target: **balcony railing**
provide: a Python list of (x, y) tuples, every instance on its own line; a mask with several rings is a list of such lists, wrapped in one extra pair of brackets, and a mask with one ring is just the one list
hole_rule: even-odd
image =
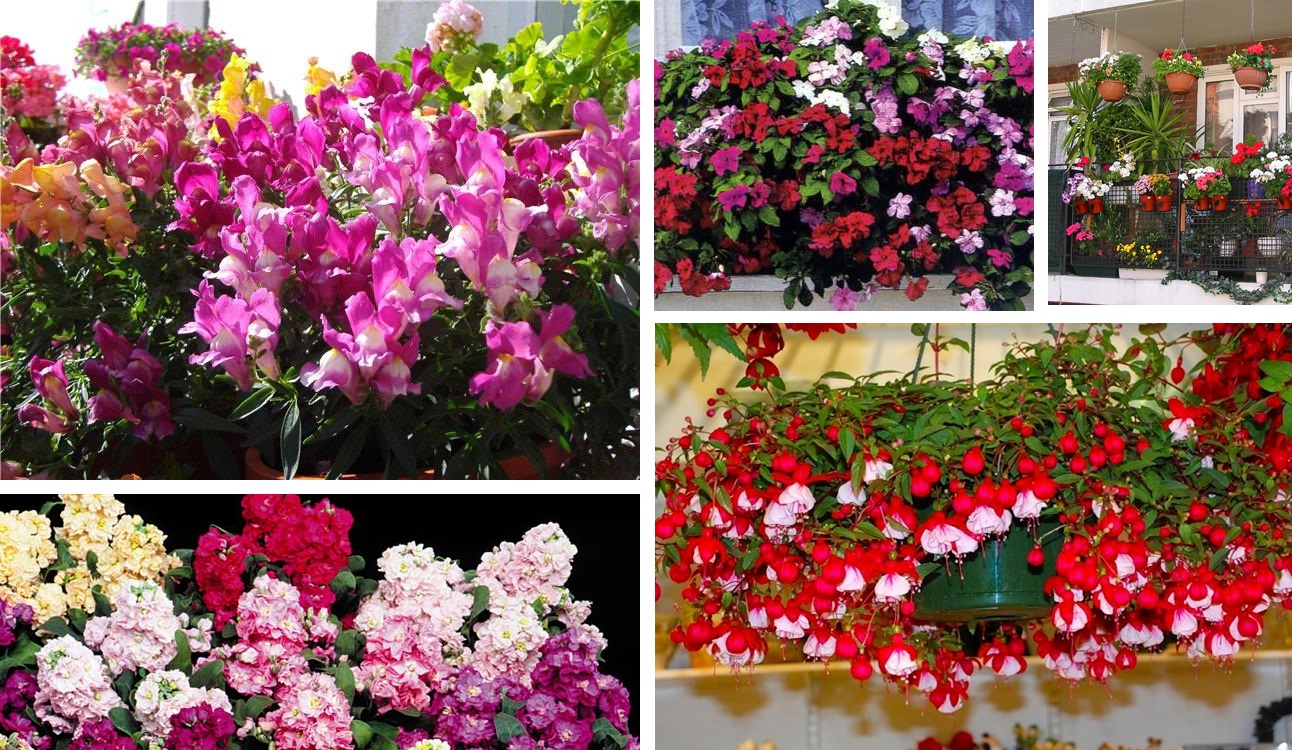
[[(1292, 273), (1292, 210), (1279, 210), (1275, 184), (1262, 186), (1235, 177), (1226, 210), (1199, 209), (1196, 201), (1183, 199), (1179, 181), (1174, 177), (1181, 169), (1193, 166), (1192, 162), (1172, 161), (1141, 164), (1142, 171), (1172, 174), (1171, 206), (1170, 210), (1145, 210), (1132, 186), (1134, 181), (1114, 182), (1099, 213), (1078, 214), (1075, 206), (1063, 203), (1061, 196), (1071, 172), (1066, 165), (1050, 165), (1049, 206), (1052, 218), (1049, 257), (1051, 273), (1103, 276), (1117, 276), (1116, 269), (1133, 266), (1119, 258), (1118, 245), (1144, 243), (1166, 250), (1162, 268), (1182, 273), (1223, 274), (1240, 280), (1244, 275), (1261, 272), (1278, 274)], [(1094, 234), (1092, 239), (1078, 240), (1081, 233)]]

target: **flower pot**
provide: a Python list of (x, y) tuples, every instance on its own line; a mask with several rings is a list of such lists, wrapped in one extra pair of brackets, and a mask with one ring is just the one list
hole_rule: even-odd
[(1212, 196), (1211, 205), (1211, 209), (1215, 211), (1223, 211), (1227, 210), (1229, 197), (1226, 195), (1219, 195), (1217, 196)]
[(1242, 67), (1233, 71), (1235, 81), (1241, 89), (1250, 91), (1259, 90), (1264, 87), (1269, 73), (1254, 67)]
[(1233, 257), (1236, 253), (1238, 245), (1238, 241), (1235, 239), (1228, 239), (1224, 240), (1220, 240), (1218, 244), (1218, 250), (1220, 257)]
[[(527, 456), (520, 454), (511, 457), (500, 459), (498, 463), (506, 474), (508, 479), (521, 480), (542, 479), (540, 471)], [(572, 454), (558, 447), (555, 443), (545, 442), (539, 446), (539, 451), (544, 459), (549, 474), (562, 467), (570, 458)]]
[[(1054, 602), (1044, 591), (1045, 581), (1055, 573), (1055, 559), (1062, 546), (1063, 536), (1058, 523), (1044, 522), (1038, 525), (1035, 537), (1032, 530), (1016, 520), (1003, 540), (989, 539), (982, 542), (978, 551), (964, 557), (959, 566), (953, 561), (927, 574), (915, 599), (917, 618), (937, 622), (1004, 621), (1045, 618), (1051, 611)], [(1044, 537), (1041, 543), (1046, 562), (1039, 569), (1028, 566), (1027, 557), (1039, 537)]]
[(1118, 268), (1118, 278), (1132, 280), (1156, 280), (1160, 281), (1166, 278), (1167, 273), (1166, 269), (1125, 268), (1124, 268)]
[(1211, 196), (1204, 195), (1195, 200), (1195, 205), (1198, 210), (1210, 210), (1212, 202)]
[(1165, 74), (1165, 83), (1170, 93), (1180, 95), (1189, 93), (1194, 87), (1198, 77), (1188, 72), (1175, 72)]
[(1170, 211), (1172, 208), (1172, 195), (1160, 195), (1154, 197), (1156, 210), (1161, 211)]
[(557, 130), (541, 131), (521, 134), (510, 139), (508, 144), (513, 150), (526, 141), (537, 139), (546, 142), (550, 148), (557, 148), (567, 143), (577, 139), (583, 134), (583, 130), (573, 129), (561, 129)]
[(1102, 99), (1109, 102), (1113, 102), (1120, 101), (1127, 93), (1127, 85), (1124, 81), (1106, 80), (1100, 82), (1097, 86), (1098, 92)]
[(1277, 202), (1278, 210), (1292, 210), (1292, 198), (1286, 197), (1279, 195)]
[[(268, 466), (263, 462), (262, 457), (258, 449), (253, 447), (247, 449), (245, 454), (246, 466), (246, 479), (258, 479), (281, 480), (285, 478), (282, 471)], [(340, 480), (358, 480), (381, 479), (382, 475), (378, 473), (350, 474), (341, 475)], [(297, 474), (294, 478), (298, 480), (323, 480), (325, 476)], [(426, 470), (418, 473), (417, 479), (434, 479), (434, 471)]]
[(1283, 238), (1276, 236), (1257, 237), (1257, 250), (1260, 256), (1266, 258), (1276, 258), (1281, 254), (1283, 247)]
[(1254, 179), (1249, 179), (1246, 181), (1247, 187), (1247, 197), (1250, 199), (1263, 199), (1265, 196), (1265, 188), (1264, 184)]
[(1151, 195), (1141, 195), (1139, 197), (1142, 211), (1151, 212), (1156, 210), (1156, 205), (1155, 196)]
[(1090, 211), (1090, 204), (1088, 200), (1079, 198), (1072, 201), (1078, 215), (1079, 214), (1084, 215)]
[(1104, 200), (1101, 196), (1100, 198), (1094, 198), (1089, 200), (1089, 211), (1093, 214), (1098, 214), (1103, 212), (1104, 208)]

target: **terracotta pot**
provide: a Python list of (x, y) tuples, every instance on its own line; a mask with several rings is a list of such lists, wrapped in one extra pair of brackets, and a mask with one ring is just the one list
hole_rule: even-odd
[(1292, 210), (1292, 198), (1288, 198), (1280, 196), (1277, 201), (1278, 210)]
[(1173, 94), (1188, 94), (1194, 87), (1198, 77), (1190, 73), (1182, 72), (1174, 72), (1165, 75), (1165, 82), (1168, 90)]
[(1110, 80), (1101, 81), (1097, 86), (1098, 92), (1103, 100), (1110, 102), (1120, 101), (1126, 95), (1128, 86), (1125, 82)]
[(1211, 202), (1211, 209), (1217, 211), (1223, 211), (1227, 210), (1228, 202), (1229, 198), (1227, 194), (1222, 196), (1213, 196)]
[[(541, 475), (538, 469), (526, 455), (518, 455), (499, 460), (499, 464), (509, 479), (520, 480), (540, 479)], [(539, 451), (544, 459), (550, 474), (564, 465), (571, 457), (570, 453), (549, 442), (539, 446)]]
[[(263, 461), (259, 450), (253, 447), (247, 449), (245, 456), (246, 462), (246, 479), (258, 479), (281, 480), (285, 478), (282, 471), (267, 466)], [(340, 480), (358, 480), (381, 479), (381, 473), (366, 473), (364, 474), (342, 474)], [(325, 476), (297, 474), (294, 478), (298, 480), (323, 480)], [(434, 478), (434, 472), (430, 470), (420, 471), (416, 478), (422, 480)]]
[(1090, 213), (1095, 214), (1102, 213), (1104, 209), (1104, 199), (1102, 197), (1098, 198), (1090, 199), (1089, 206)]
[(522, 134), (509, 139), (509, 145), (513, 150), (526, 141), (536, 139), (543, 140), (552, 148), (556, 148), (577, 139), (583, 134), (583, 130), (573, 129), (554, 130), (534, 132)]
[(1195, 202), (1196, 208), (1199, 210), (1210, 210), (1212, 200), (1210, 196), (1204, 195), (1198, 198)]
[(1158, 211), (1170, 211), (1172, 208), (1172, 196), (1168, 195), (1162, 196), (1155, 196), (1155, 206)]
[(1074, 200), (1073, 204), (1078, 214), (1087, 214), (1090, 210), (1090, 205), (1088, 200), (1079, 198)]
[(1147, 212), (1151, 212), (1156, 210), (1155, 199), (1154, 195), (1141, 195), (1139, 197), (1141, 205), (1141, 210)]
[(1259, 90), (1264, 87), (1268, 77), (1268, 73), (1255, 67), (1242, 67), (1233, 71), (1235, 81), (1241, 89), (1250, 91)]

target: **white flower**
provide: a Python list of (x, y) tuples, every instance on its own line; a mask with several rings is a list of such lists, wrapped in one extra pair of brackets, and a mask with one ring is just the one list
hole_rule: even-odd
[(841, 485), (837, 493), (840, 504), (847, 505), (861, 505), (866, 501), (867, 494), (864, 486), (854, 492), (850, 480)]
[(1168, 424), (1168, 428), (1172, 435), (1172, 442), (1177, 442), (1189, 438), (1193, 432), (1194, 422), (1191, 418), (1175, 418)]
[(884, 479), (888, 477), (893, 467), (891, 463), (880, 460), (871, 460), (865, 462), (865, 471), (863, 481), (868, 484), (878, 479)]
[(815, 87), (809, 82), (805, 80), (795, 80), (792, 84), (795, 94), (801, 98), (812, 98), (815, 93)]
[(941, 31), (931, 30), (923, 33), (917, 39), (921, 45), (926, 45), (931, 41), (944, 46), (950, 39)]
[(967, 63), (971, 65), (978, 65), (984, 62), (991, 57), (992, 51), (989, 47), (979, 42), (975, 39), (969, 39), (954, 47), (953, 51)]
[(905, 34), (910, 25), (902, 18), (900, 9), (892, 6), (879, 6), (878, 23), (880, 32), (886, 36), (895, 39)]
[(896, 573), (887, 573), (876, 582), (874, 589), (877, 600), (881, 602), (888, 602), (900, 600), (912, 590), (911, 582), (906, 576)]

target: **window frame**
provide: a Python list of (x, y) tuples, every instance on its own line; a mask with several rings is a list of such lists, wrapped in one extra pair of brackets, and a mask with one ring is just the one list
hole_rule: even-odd
[[(1292, 131), (1287, 118), (1292, 109), (1292, 57), (1274, 59), (1274, 69), (1271, 76), (1274, 80), (1274, 88), (1255, 92), (1244, 91), (1235, 85), (1235, 95), (1233, 99), (1233, 110), (1229, 113), (1235, 143), (1243, 142), (1247, 135), (1244, 131), (1242, 113), (1246, 105), (1272, 101), (1276, 102), (1282, 117), (1276, 118), (1276, 138)], [(1232, 73), (1227, 64), (1205, 66), (1204, 77), (1200, 79), (1194, 120), (1200, 129), (1206, 126), (1206, 104), (1205, 87), (1207, 82), (1228, 79), (1232, 80)], [(1207, 133), (1202, 129), (1195, 145), (1200, 149), (1206, 145)]]

